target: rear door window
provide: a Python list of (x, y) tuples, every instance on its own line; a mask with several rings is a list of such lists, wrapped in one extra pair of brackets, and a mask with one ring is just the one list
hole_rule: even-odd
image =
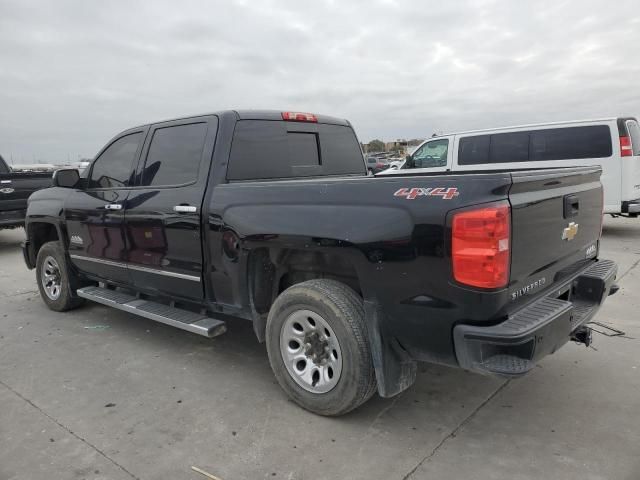
[(121, 188), (130, 186), (132, 182), (133, 172), (133, 164), (142, 139), (142, 132), (127, 135), (120, 138), (113, 142), (94, 162), (89, 183), (89, 188)]
[(490, 163), (524, 162), (529, 160), (529, 132), (514, 132), (512, 133), (507, 133), (491, 135), (490, 144), (490, 152), (489, 159)]
[(365, 166), (360, 147), (352, 129), (346, 126), (323, 124), (312, 124), (278, 121), (256, 120), (241, 120), (236, 124), (230, 156), (227, 179), (234, 180), (260, 179), (334, 175), (365, 174)]
[(170, 186), (194, 183), (197, 179), (205, 141), (207, 133), (207, 123), (197, 123), (159, 128), (155, 130), (149, 147), (145, 164), (142, 174), (142, 186)]
[(463, 165), (472, 165), (485, 164), (489, 162), (489, 157), (490, 135), (477, 135), (479, 136), (464, 137), (460, 139), (459, 143), (458, 164)]
[(631, 120), (627, 122), (627, 127), (631, 140), (633, 151), (633, 155), (636, 156), (640, 155), (640, 127), (636, 121)]

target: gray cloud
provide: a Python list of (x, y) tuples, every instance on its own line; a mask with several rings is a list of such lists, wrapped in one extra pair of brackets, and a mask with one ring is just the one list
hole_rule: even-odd
[(55, 162), (93, 155), (115, 133), (130, 126), (162, 119), (230, 108), (298, 109), (350, 118), (361, 139), (427, 136), (436, 130), (447, 131), (519, 123), (640, 113), (640, 98), (637, 93), (640, 68), (635, 50), (640, 42), (640, 15), (636, 15), (636, 2), (558, 1), (521, 2), (490, 0), (436, 2), (400, 1), (320, 1), (278, 0), (260, 1), (113, 1), (105, 2), (0, 0), (0, 153), (16, 162), (37, 160)]

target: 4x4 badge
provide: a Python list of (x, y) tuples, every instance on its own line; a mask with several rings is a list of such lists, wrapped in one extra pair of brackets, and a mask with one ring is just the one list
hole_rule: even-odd
[(410, 201), (420, 196), (439, 196), (446, 200), (450, 200), (460, 195), (457, 187), (442, 188), (444, 187), (437, 187), (435, 188), (401, 188), (394, 193), (394, 196), (399, 197), (403, 197)]
[(578, 232), (579, 226), (580, 225), (574, 222), (572, 222), (565, 228), (564, 229), (562, 235), (562, 240), (565, 240), (570, 241), (574, 239)]

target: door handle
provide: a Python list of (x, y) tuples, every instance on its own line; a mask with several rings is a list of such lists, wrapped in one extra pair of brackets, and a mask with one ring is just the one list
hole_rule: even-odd
[(122, 209), (122, 205), (120, 204), (107, 204), (103, 207), (107, 210), (120, 210)]
[(566, 195), (564, 198), (564, 211), (563, 211), (565, 219), (574, 217), (579, 214), (579, 197), (575, 195)]
[(194, 213), (197, 211), (197, 207), (193, 206), (185, 205), (177, 205), (173, 207), (173, 211), (180, 213)]

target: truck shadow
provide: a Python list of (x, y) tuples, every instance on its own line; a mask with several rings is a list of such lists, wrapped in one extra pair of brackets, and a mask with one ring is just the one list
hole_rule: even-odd
[(603, 235), (605, 239), (607, 238), (622, 239), (637, 238), (640, 234), (640, 228), (629, 225), (609, 225), (603, 227)]
[[(290, 400), (280, 388), (271, 370), (265, 345), (257, 342), (251, 322), (239, 319), (227, 322), (228, 331), (219, 337), (208, 339), (139, 317), (98, 305), (88, 305), (73, 312), (85, 318), (107, 318), (111, 333), (128, 339), (139, 338), (149, 350), (160, 351), (177, 359), (189, 357), (189, 370), (204, 382), (212, 382), (224, 391), (239, 378), (243, 378), (245, 387), (237, 392), (238, 401), (246, 402), (246, 398), (256, 398), (256, 416), (260, 416), (266, 400), (275, 409), (281, 409), (279, 416), (286, 414), (307, 422), (322, 424), (327, 422), (358, 431), (363, 439), (376, 436), (379, 429), (396, 431), (400, 437), (424, 434), (428, 428), (428, 435), (439, 438), (449, 433), (453, 427), (463, 420), (502, 384), (504, 380), (485, 377), (449, 367), (427, 364), (419, 364), (416, 383), (407, 390), (394, 398), (382, 398), (376, 395), (358, 409), (339, 418), (321, 417), (303, 410)], [(231, 368), (235, 372), (233, 376), (220, 372)], [(327, 430), (325, 441), (331, 442), (331, 431)], [(234, 401), (226, 397), (226, 402)], [(401, 427), (398, 432), (398, 421)]]
[(603, 229), (603, 237), (605, 241), (609, 238), (623, 240), (637, 238), (640, 236), (640, 218), (619, 218), (611, 219), (605, 218)]

